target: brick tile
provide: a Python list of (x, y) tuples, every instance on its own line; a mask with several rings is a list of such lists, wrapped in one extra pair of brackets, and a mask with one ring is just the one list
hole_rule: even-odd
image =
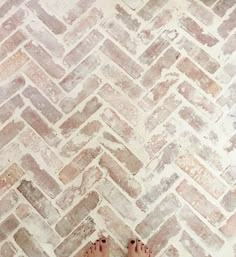
[(236, 206), (235, 198), (236, 196), (236, 190), (234, 189), (226, 193), (221, 201), (221, 205), (229, 212), (231, 212), (235, 210)]
[(217, 103), (221, 106), (226, 107), (229, 109), (232, 108), (236, 100), (236, 93), (235, 84), (233, 81), (233, 83), (229, 85), (221, 96), (217, 99)]
[(167, 249), (160, 257), (180, 257), (178, 250), (172, 245), (170, 245)]
[(19, 224), (18, 219), (17, 221), (16, 217), (12, 214), (10, 215), (5, 219), (1, 222), (0, 227), (0, 242), (1, 242), (10, 236), (18, 226)]
[(162, 134), (155, 133), (147, 142), (145, 145), (145, 149), (148, 154), (149, 158), (152, 159), (160, 150), (167, 142), (166, 137), (166, 135)]
[(62, 116), (62, 115), (46, 98), (35, 88), (31, 86), (29, 86), (23, 91), (23, 95), (30, 100), (35, 107), (36, 108), (52, 123), (56, 123)]
[(110, 58), (111, 58), (111, 60), (119, 66), (125, 71), (132, 77), (135, 79), (139, 78), (140, 77), (142, 72), (143, 72), (143, 68), (127, 55), (111, 41), (107, 39), (104, 43), (102, 47), (101, 46), (101, 51)]
[(2, 217), (11, 211), (17, 204), (19, 200), (19, 198), (15, 191), (13, 190), (9, 190), (0, 200), (0, 207), (1, 205), (0, 214), (0, 219), (2, 219)]
[(145, 238), (149, 237), (152, 233), (156, 231), (161, 224), (167, 220), (170, 215), (174, 213), (180, 206), (180, 204), (176, 198), (173, 194), (171, 194), (167, 196), (161, 202), (161, 203), (156, 206), (154, 210), (153, 210), (146, 216), (144, 220), (136, 226), (136, 230), (139, 235), (143, 238)]
[(24, 155), (21, 160), (21, 165), (26, 172), (27, 170), (27, 173), (31, 173), (33, 176), (34, 180), (47, 195), (52, 198), (55, 198), (61, 191), (62, 190), (60, 186), (48, 173), (48, 172), (41, 168), (37, 162), (36, 162), (32, 156), (28, 154), (29, 155)]
[(199, 0), (202, 1), (205, 5), (209, 6), (211, 6), (218, 0)]
[(45, 11), (42, 7), (38, 2), (37, 0), (31, 0), (25, 5), (29, 8), (35, 13), (36, 13), (37, 17), (54, 33), (57, 34), (61, 34), (65, 32), (66, 28), (66, 26), (53, 15), (51, 15)]
[(234, 0), (229, 0), (227, 1), (221, 0), (219, 1), (214, 5), (213, 10), (215, 13), (221, 17), (223, 17), (230, 8), (234, 6), (235, 2)]
[(16, 163), (13, 163), (8, 169), (2, 173), (1, 172), (0, 179), (0, 195), (2, 195), (14, 185), (17, 181), (21, 179), (22, 175), (23, 177), (25, 173), (24, 172)]
[(178, 63), (177, 68), (182, 72), (188, 77), (192, 80), (202, 89), (208, 94), (213, 95), (211, 96), (215, 97), (220, 93), (222, 89), (220, 85), (219, 85), (214, 81), (210, 78), (201, 70), (191, 61), (187, 58), (185, 58), (180, 62)]
[(56, 256), (61, 257), (68, 256), (72, 254), (77, 248), (77, 247), (83, 243), (83, 241), (90, 237), (94, 232), (95, 230), (95, 225), (94, 221), (91, 217), (87, 217), (68, 237), (55, 249), (55, 252)]
[(233, 214), (227, 221), (225, 225), (220, 228), (220, 231), (227, 237), (235, 237), (236, 233), (236, 214)]
[(35, 59), (40, 66), (52, 77), (58, 79), (59, 79), (64, 75), (65, 71), (60, 65), (55, 63), (52, 58), (39, 44), (34, 42), (29, 42), (25, 47), (26, 50), (31, 57)]
[(9, 1), (5, 1), (5, 2), (2, 6), (1, 4), (0, 11), (0, 18), (2, 18), (11, 10), (13, 6), (16, 7), (20, 6), (24, 1), (25, 0), (7, 0)]
[(218, 208), (213, 204), (202, 194), (194, 187), (191, 185), (185, 180), (176, 188), (177, 191), (183, 198), (186, 201), (199, 213), (205, 218), (212, 224), (216, 226), (221, 223), (224, 219), (224, 215), (222, 214), (220, 209)]
[(31, 234), (24, 228), (21, 228), (15, 233), (14, 238), (16, 242), (28, 256), (49, 257), (45, 251), (41, 248)]
[(226, 149), (227, 152), (232, 152), (236, 147), (236, 134), (234, 135), (230, 138), (228, 143), (225, 149)]
[(7, 241), (8, 242), (3, 243), (1, 247), (0, 248), (0, 256), (9, 257), (14, 257), (16, 253), (16, 250), (13, 244), (12, 243)]
[(55, 223), (59, 217), (59, 214), (57, 210), (52, 204), (42, 193), (37, 187), (35, 187), (31, 181), (22, 180), (20, 185), (17, 188), (19, 191), (29, 202), (39, 213), (39, 214), (51, 224)]
[(81, 201), (66, 214), (63, 218), (58, 221), (55, 228), (58, 234), (62, 237), (66, 237), (76, 226), (82, 222), (85, 217), (98, 205), (99, 201), (99, 195), (95, 192), (91, 192), (86, 196), (84, 197), (82, 201)]
[(235, 29), (236, 25), (236, 18), (235, 20), (236, 14), (236, 7), (229, 15), (229, 17), (221, 23), (221, 24), (218, 28), (218, 32), (221, 37), (226, 38), (231, 32), (232, 31)]
[(145, 88), (151, 88), (156, 81), (161, 78), (163, 70), (166, 69), (168, 70), (176, 61), (179, 57), (180, 53), (173, 48), (171, 47), (157, 60), (158, 61), (154, 63), (154, 65), (149, 68), (145, 73), (142, 78), (142, 83)]

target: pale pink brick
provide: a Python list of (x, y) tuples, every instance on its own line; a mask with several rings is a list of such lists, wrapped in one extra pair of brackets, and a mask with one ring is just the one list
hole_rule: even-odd
[(143, 164), (133, 153), (120, 142), (112, 135), (110, 133), (106, 132), (104, 132), (103, 135), (103, 137), (99, 139), (100, 143), (116, 157), (126, 168), (128, 168), (133, 175), (137, 174), (140, 169), (142, 168)]
[(178, 179), (180, 177), (175, 173), (174, 173), (162, 178), (158, 184), (151, 186), (153, 187), (146, 188), (145, 192), (136, 202), (137, 206), (143, 211), (145, 211), (149, 209), (157, 200), (160, 196), (167, 192), (174, 184)]
[(236, 91), (235, 82), (234, 82), (230, 84), (225, 90), (223, 94), (221, 94), (221, 96), (217, 99), (217, 103), (221, 106), (223, 107), (227, 107), (228, 110), (232, 108), (236, 101)]
[[(236, 34), (234, 34), (228, 38), (224, 44), (222, 48), (223, 52), (224, 55), (228, 55), (229, 56), (233, 54), (234, 54), (235, 50), (236, 51), (235, 47), (236, 43)], [(236, 73), (232, 74), (235, 75), (235, 74)]]
[(13, 163), (8, 169), (2, 173), (1, 172), (0, 179), (0, 195), (2, 195), (14, 185), (17, 181), (21, 179), (22, 175), (23, 177), (25, 173), (17, 164)]
[(234, 0), (230, 0), (224, 1), (226, 0), (221, 0), (219, 1), (214, 5), (213, 10), (215, 13), (221, 17), (223, 17), (226, 13), (229, 10), (234, 6), (235, 2)]
[(11, 243), (7, 241), (7, 242), (4, 243), (0, 248), (0, 256), (7, 257), (14, 257), (17, 251), (12, 243)]
[(149, 111), (149, 110), (154, 108), (168, 92), (170, 89), (171, 88), (175, 86), (179, 79), (179, 75), (178, 74), (173, 72), (174, 73), (169, 73), (164, 76), (161, 81), (156, 84), (143, 98), (139, 103), (139, 106), (145, 111)]
[(142, 72), (143, 72), (143, 68), (127, 55), (117, 46), (111, 41), (108, 38), (104, 43), (102, 47), (100, 48), (102, 52), (110, 58), (111, 58), (111, 60), (119, 66), (125, 71), (132, 77), (135, 79), (139, 78), (140, 77)]
[(202, 221), (186, 206), (181, 210), (180, 215), (180, 219), (185, 222), (185, 223), (189, 229), (191, 229), (194, 233), (194, 235), (198, 236), (205, 245), (210, 249), (217, 250), (221, 249), (224, 243), (224, 240), (222, 239), (216, 234)]
[(146, 216), (142, 222), (137, 225), (135, 230), (136, 230), (139, 235), (143, 238), (145, 238), (149, 237), (152, 233), (156, 231), (161, 224), (168, 219), (169, 216), (175, 212), (180, 207), (180, 203), (179, 202), (173, 194), (171, 194), (166, 197), (156, 206), (154, 210), (153, 210)]
[(64, 42), (69, 46), (74, 44), (88, 32), (103, 18), (103, 15), (101, 11), (96, 8), (93, 8), (86, 16), (81, 18), (75, 25), (72, 30), (67, 32), (64, 37)]
[(236, 134), (234, 134), (229, 140), (229, 141), (226, 146), (225, 148), (227, 152), (232, 152), (236, 147)]
[(69, 208), (76, 200), (78, 196), (82, 196), (92, 188), (102, 177), (102, 172), (99, 168), (95, 167), (92, 167), (83, 172), (81, 176), (81, 180), (76, 182), (75, 185), (73, 185), (67, 188), (59, 197), (56, 202), (59, 207), (63, 210), (65, 210)]
[(145, 145), (145, 150), (146, 150), (148, 154), (150, 159), (152, 159), (160, 150), (167, 142), (166, 137), (166, 135), (162, 134), (155, 133)]
[(52, 58), (52, 56), (48, 53), (39, 45), (34, 43), (35, 42), (29, 42), (25, 47), (26, 50), (31, 57), (35, 59), (35, 60), (50, 76), (54, 78), (59, 79), (64, 75), (65, 71), (60, 65), (55, 63)]
[(218, 43), (219, 40), (215, 37), (209, 33), (203, 30), (198, 23), (197, 23), (192, 19), (189, 17), (184, 17), (180, 19), (180, 23), (182, 28), (191, 35), (197, 40), (204, 45), (211, 47)]
[(218, 32), (221, 37), (226, 38), (231, 32), (232, 31), (235, 29), (236, 25), (236, 9), (235, 7), (231, 13), (230, 13), (228, 18), (222, 22), (220, 26), (218, 28)]
[(185, 179), (176, 189), (179, 194), (199, 213), (205, 218), (212, 224), (216, 226), (222, 222), (225, 218), (220, 209), (214, 205), (202, 194), (194, 187), (190, 185)]
[(230, 62), (226, 64), (223, 68), (223, 70), (226, 74), (227, 77), (227, 75), (231, 78), (233, 78), (235, 76), (236, 72), (236, 65), (234, 61), (232, 59)]
[(167, 249), (160, 257), (180, 257), (178, 250), (172, 245), (170, 245)]
[(212, 119), (215, 121), (216, 121), (222, 116), (222, 112), (219, 107), (217, 107), (214, 103), (209, 101), (206, 97), (199, 92), (192, 86), (187, 82), (182, 82), (178, 87), (178, 92), (186, 98), (189, 102), (195, 106), (211, 119)]
[(60, 84), (65, 91), (69, 92), (79, 84), (85, 77), (93, 72), (100, 64), (100, 59), (98, 56), (94, 55), (90, 55), (81, 63), (70, 73), (60, 82)]
[(236, 235), (236, 213), (232, 215), (227, 221), (225, 225), (220, 228), (220, 231), (227, 237), (229, 237), (234, 238)]
[(44, 96), (35, 88), (31, 86), (29, 86), (23, 91), (23, 95), (30, 100), (35, 107), (36, 108), (47, 118), (49, 122), (56, 123), (60, 118), (61, 120), (62, 115)]
[(61, 34), (65, 32), (66, 28), (66, 26), (53, 15), (51, 15), (48, 13), (46, 11), (40, 4), (41, 3), (36, 0), (32, 0), (28, 2), (27, 2), (26, 6), (32, 10), (37, 16), (52, 32), (56, 34)]
[(168, 3), (168, 0), (167, 1), (157, 0), (149, 0), (145, 6), (138, 12), (138, 15), (142, 17), (145, 20), (149, 20), (156, 14), (154, 13), (161, 9), (164, 5)]
[(149, 68), (145, 73), (142, 78), (142, 84), (143, 84), (145, 88), (151, 88), (156, 81), (161, 78), (163, 70), (168, 69), (174, 64), (179, 57), (180, 53), (173, 48), (171, 47), (154, 63), (154, 65)]
[(34, 180), (47, 195), (52, 198), (55, 198), (62, 190), (59, 184), (50, 176), (48, 172), (41, 168), (37, 162), (36, 162), (32, 156), (28, 154), (29, 155), (24, 155), (21, 160), (21, 165), (24, 170), (29, 174), (32, 174), (34, 179)]
[(144, 89), (139, 86), (139, 85), (134, 83), (125, 73), (121, 71), (113, 65), (109, 64), (105, 65), (101, 68), (101, 69), (103, 73), (108, 80), (112, 80), (113, 83), (118, 87), (126, 94), (132, 99), (135, 101), (139, 100), (142, 96), (146, 93)]
[(236, 196), (236, 189), (234, 189), (230, 190), (226, 195), (225, 194), (222, 200), (221, 201), (221, 205), (229, 212), (233, 212), (235, 210), (236, 206), (236, 200), (235, 202)]
[(217, 0), (199, 0), (202, 2), (206, 5), (208, 6), (212, 6)]
[(116, 22), (114, 18), (111, 18), (106, 21), (102, 25), (107, 32), (108, 33), (121, 45), (129, 51), (130, 53), (135, 54), (136, 54), (136, 50), (137, 46), (136, 40), (132, 37), (131, 36), (125, 29)]
[(42, 193), (38, 188), (33, 185), (31, 181), (22, 180), (20, 185), (17, 188), (19, 191), (29, 202), (39, 213), (43, 218), (47, 220), (49, 224), (53, 224), (54, 223), (58, 220), (59, 216), (59, 212), (58, 211), (52, 204)]
[[(110, 235), (108, 238), (110, 249), (110, 254), (111, 256), (122, 257), (125, 255), (125, 251), (123, 247), (121, 247), (119, 243), (118, 244), (117, 240), (113, 239)], [(73, 256), (76, 257), (81, 257), (79, 256)]]
[(62, 257), (69, 256), (81, 245), (94, 233), (96, 229), (94, 220), (89, 216), (66, 238), (66, 239), (59, 244), (55, 250), (55, 253), (57, 257)]
[(8, 120), (11, 117), (20, 109), (22, 108), (24, 104), (21, 97), (18, 95), (9, 100), (3, 105), (0, 108), (0, 124), (2, 124)]
[(231, 165), (229, 166), (225, 169), (223, 174), (222, 175), (222, 176), (226, 181), (228, 184), (234, 184), (236, 181), (236, 167), (235, 165)]
[(226, 188), (226, 187), (218, 178), (213, 176), (208, 169), (197, 160), (192, 155), (188, 154), (189, 155), (183, 155), (179, 157), (176, 161), (177, 165), (192, 178), (210, 194), (215, 198), (217, 199), (225, 192)]
[(87, 11), (92, 5), (95, 1), (96, 0), (78, 0), (76, 4), (69, 10), (67, 15), (65, 17), (64, 15), (64, 20), (69, 24), (75, 23), (73, 22), (82, 16), (81, 15)]
[[(89, 250), (92, 242), (90, 240), (83, 248), (82, 246), (82, 250), (81, 248), (75, 255), (72, 256), (75, 257), (85, 256), (86, 254)], [(110, 240), (109, 241), (110, 243)]]
[(127, 247), (127, 242), (132, 238), (134, 238), (134, 233), (128, 225), (124, 223), (121, 219), (117, 217), (115, 213), (107, 206), (103, 206), (98, 209), (98, 213), (102, 218), (107, 228), (114, 236), (123, 246), (123, 247)]
[(19, 224), (19, 222), (13, 214), (10, 214), (7, 218), (2, 221), (0, 225), (0, 242), (1, 242), (9, 237), (11, 237), (10, 236), (18, 226)]
[(201, 70), (191, 61), (187, 58), (185, 58), (180, 62), (178, 63), (177, 68), (182, 72), (188, 77), (192, 80), (202, 89), (208, 94), (213, 95), (211, 96), (215, 97), (220, 93), (222, 89), (221, 86), (214, 81), (210, 78)]
[(19, 197), (14, 190), (9, 190), (0, 200), (0, 207), (1, 205), (0, 212), (0, 219), (1, 219), (7, 214), (18, 204), (19, 198)]
[(2, 6), (1, 4), (0, 11), (0, 18), (3, 18), (9, 11), (10, 13), (10, 10), (19, 6), (25, 1), (23, 0), (7, 0), (7, 2), (6, 0)]
[(128, 99), (121, 95), (118, 91), (113, 88), (112, 88), (110, 84), (105, 84), (99, 91), (99, 95), (106, 101), (114, 107), (120, 114), (134, 125), (136, 125), (139, 119), (139, 118), (142, 114), (140, 110), (134, 105), (128, 101)]
[(22, 121), (16, 121), (18, 122), (12, 121), (9, 123), (4, 127), (0, 130), (0, 150), (3, 147), (15, 138), (23, 129), (25, 125), (24, 124)]
[(172, 217), (168, 219), (154, 235), (150, 238), (149, 239), (147, 243), (150, 248), (154, 254), (156, 254), (160, 252), (168, 243), (171, 238), (177, 235), (181, 228), (176, 218), (177, 217), (172, 216)]
[(85, 168), (89, 165), (91, 161), (97, 157), (101, 152), (103, 150), (99, 147), (95, 147), (97, 148), (87, 148), (80, 152), (78, 156), (77, 156), (68, 164), (60, 171), (59, 177), (61, 181), (65, 184), (69, 183), (70, 182), (74, 179), (80, 174), (82, 173)]
[(97, 30), (92, 30), (94, 31), (90, 32), (88, 36), (84, 38), (83, 39), (80, 43), (65, 56), (63, 60), (65, 64), (69, 66), (70, 67), (79, 63), (92, 51), (103, 38), (103, 35)]
[(129, 197), (137, 198), (137, 197), (141, 192), (141, 185), (131, 176), (125, 171), (122, 168), (115, 160), (108, 155), (109, 154), (104, 153), (101, 158), (99, 162), (99, 164), (120, 187), (126, 192), (131, 196)]
[(2, 81), (7, 79), (13, 75), (23, 66), (29, 61), (29, 57), (24, 53), (20, 50), (17, 51), (17, 52), (0, 64), (0, 80), (2, 80)]

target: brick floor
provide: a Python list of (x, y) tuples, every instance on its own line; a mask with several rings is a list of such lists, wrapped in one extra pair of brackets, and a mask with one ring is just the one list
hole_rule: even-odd
[(236, 257), (236, 4), (235, 0), (71, 0), (1, 0), (0, 7), (0, 216), (0, 257), (82, 257), (92, 241), (102, 234), (110, 238), (112, 256), (121, 257), (127, 253), (127, 240), (132, 237), (140, 238), (151, 247), (157, 257)]

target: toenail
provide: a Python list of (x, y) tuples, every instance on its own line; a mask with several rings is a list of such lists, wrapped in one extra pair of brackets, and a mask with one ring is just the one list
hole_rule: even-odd
[(131, 240), (131, 244), (134, 244), (136, 242), (133, 240)]
[(139, 240), (138, 240), (139, 242), (141, 241)]
[(101, 241), (104, 243), (106, 243), (106, 240), (104, 239)]

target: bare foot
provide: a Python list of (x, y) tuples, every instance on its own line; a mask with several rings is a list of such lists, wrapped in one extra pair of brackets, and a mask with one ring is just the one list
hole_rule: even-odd
[(108, 243), (106, 238), (104, 237), (101, 238), (94, 243), (90, 248), (88, 252), (86, 253), (85, 257), (109, 257)]
[(140, 240), (131, 240), (129, 241), (128, 250), (128, 257), (153, 257), (153, 255), (149, 248), (143, 244)]

